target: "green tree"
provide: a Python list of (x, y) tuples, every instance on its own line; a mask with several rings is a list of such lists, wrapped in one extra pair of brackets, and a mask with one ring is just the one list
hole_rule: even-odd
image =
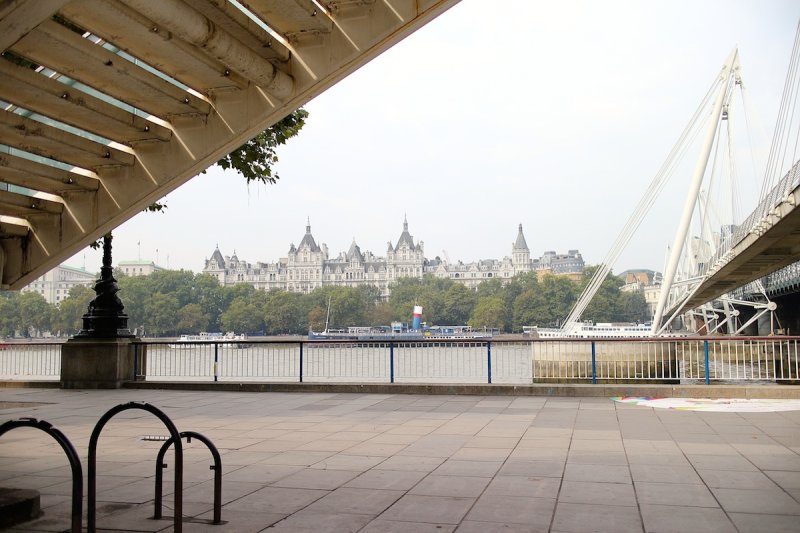
[(532, 289), (520, 293), (514, 300), (513, 305), (513, 331), (521, 331), (524, 326), (534, 325), (541, 326), (545, 326), (549, 325), (549, 316), (547, 309), (540, 292)]
[(505, 328), (504, 318), (505, 314), (505, 305), (502, 297), (499, 295), (495, 296), (485, 297), (479, 300), (468, 323), (473, 329), (494, 328), (501, 330)]
[(643, 294), (636, 292), (620, 292), (619, 299), (619, 313), (616, 320), (627, 322), (648, 322), (651, 318), (649, 308)]
[(499, 297), (503, 296), (505, 288), (501, 279), (499, 278), (492, 278), (480, 283), (477, 288), (477, 295), (479, 299), (489, 297)]
[(543, 300), (547, 303), (549, 312), (547, 321), (550, 326), (559, 326), (564, 322), (576, 300), (576, 287), (575, 283), (565, 276), (551, 275), (545, 275), (542, 279), (539, 285)]
[(517, 274), (504, 288), (503, 294), (504, 304), (504, 322), (506, 326), (506, 331), (520, 331), (522, 326), (529, 325), (528, 318), (519, 317), (515, 314), (518, 307), (516, 300), (522, 293), (529, 290), (535, 293), (538, 288), (538, 278), (535, 272)]
[[(587, 306), (582, 316), (583, 319), (598, 322), (607, 322), (622, 321), (623, 310), (621, 306), (620, 295), (620, 287), (625, 283), (611, 273), (608, 274), (601, 284), (599, 289), (594, 296), (592, 300)], [(594, 266), (585, 269), (582, 278), (581, 285), (585, 286), (591, 278), (598, 267)]]
[(61, 301), (56, 312), (53, 327), (54, 332), (60, 332), (63, 334), (73, 334), (79, 332), (83, 325), (82, 317), (88, 310), (88, 304), (95, 296), (94, 291), (87, 286), (81, 285), (77, 285), (70, 289), (68, 297)]
[(320, 306), (316, 305), (309, 311), (308, 315), (308, 319), (309, 329), (316, 332), (320, 332), (324, 330), (326, 321), (327, 311)]
[(14, 336), (16, 327), (18, 322), (16, 300), (20, 294), (16, 292), (0, 292), (0, 337), (7, 336)]
[(179, 309), (178, 314), (178, 320), (176, 328), (179, 333), (195, 333), (208, 330), (210, 320), (208, 314), (205, 313), (201, 305), (196, 303), (188, 303)]
[(393, 320), (392, 311), (388, 302), (380, 302), (374, 306), (369, 318), (369, 325), (374, 326), (389, 326)]
[(242, 333), (251, 333), (263, 330), (264, 322), (261, 313), (257, 305), (248, 299), (239, 297), (235, 299), (231, 304), (226, 311), (222, 313), (221, 319), (223, 327), (226, 331)]
[(223, 287), (223, 297), (224, 307), (226, 308), (235, 300), (241, 298), (248, 300), (257, 290), (251, 285), (247, 283), (238, 283), (231, 286)]
[[(118, 294), (124, 305), (124, 311), (128, 316), (128, 323), (131, 330), (148, 326), (148, 312), (146, 306), (151, 297), (154, 293), (149, 276), (124, 276), (117, 277), (120, 290)], [(147, 328), (144, 330), (149, 334), (156, 334)], [(173, 315), (173, 322), (175, 318)]]
[(448, 288), (444, 295), (444, 304), (442, 320), (442, 325), (463, 325), (467, 323), (474, 309), (477, 302), (477, 294), (461, 283), (455, 283)]
[(22, 335), (28, 337), (32, 329), (39, 332), (49, 331), (52, 322), (53, 310), (42, 295), (36, 292), (23, 292), (16, 298), (17, 314), (17, 318), (16, 329), (20, 331)]
[(307, 320), (309, 311), (302, 294), (283, 291), (270, 291), (264, 307), (264, 321), (266, 334), (270, 335), (292, 333), (302, 334), (307, 332), (308, 328)]
[(418, 305), (423, 306), (423, 321), (430, 325), (444, 325), (443, 321), (446, 317), (445, 305), (445, 296), (448, 290), (458, 283), (446, 278), (439, 278), (427, 273), (421, 280), (416, 278), (401, 278), (392, 284), (389, 304), (392, 310), (393, 318), (402, 322), (408, 323), (412, 320), (413, 306)]
[(248, 182), (257, 181), (264, 183), (275, 183), (279, 178), (278, 173), (272, 169), (279, 160), (276, 150), (278, 146), (285, 144), (289, 139), (297, 135), (305, 124), (308, 114), (304, 109), (300, 108), (271, 126), (217, 162), (222, 169), (233, 169), (240, 173)]
[(535, 284), (529, 284), (530, 288), (521, 293), (514, 301), (514, 330), (518, 331), (527, 325), (536, 325), (546, 327), (560, 326), (568, 314), (575, 300), (575, 284), (565, 276), (548, 275), (543, 276), (541, 281)]
[(209, 323), (206, 328), (210, 331), (219, 331), (221, 328), (220, 318), (227, 306), (226, 296), (224, 291), (216, 277), (201, 272), (194, 277), (192, 302), (198, 304), (208, 316)]
[(194, 274), (190, 271), (178, 270), (161, 270), (145, 276), (151, 291), (171, 295), (178, 300), (178, 305), (182, 307), (194, 301), (193, 289), (195, 278)]
[(167, 295), (160, 293), (153, 293), (144, 303), (145, 318), (143, 323), (147, 331), (154, 336), (169, 336), (174, 335), (177, 331), (177, 323), (176, 319), (180, 307), (177, 298), (171, 295)]

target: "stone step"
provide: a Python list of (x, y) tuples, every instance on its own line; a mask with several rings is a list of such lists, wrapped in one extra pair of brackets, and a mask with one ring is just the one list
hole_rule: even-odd
[(10, 527), (30, 520), (38, 517), (42, 514), (40, 506), (40, 494), (37, 490), (8, 488), (0, 487), (0, 529)]

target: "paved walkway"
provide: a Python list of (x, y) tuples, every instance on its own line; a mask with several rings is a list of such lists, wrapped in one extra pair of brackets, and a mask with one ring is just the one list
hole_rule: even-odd
[[(201, 523), (211, 517), (212, 488), (209, 453), (195, 440), (185, 450), (184, 514), (193, 518), (183, 530), (246, 533), (272, 528), (285, 531), (440, 532), (544, 531), (563, 532), (707, 531), (800, 532), (800, 412), (760, 413), (716, 413), (663, 410), (620, 404), (604, 398), (581, 399), (524, 397), (364, 394), (198, 392), (137, 390), (84, 391), (0, 389), (0, 421), (28, 415), (51, 421), (68, 436), (85, 459), (89, 435), (100, 416), (113, 405), (134, 400), (147, 401), (163, 409), (182, 431), (197, 431), (211, 438), (223, 454), (223, 526)], [(154, 458), (162, 443), (142, 440), (142, 436), (167, 434), (156, 418), (143, 411), (126, 411), (109, 422), (100, 439), (98, 470), (98, 528), (134, 531), (170, 531), (170, 520), (153, 520)], [(29, 429), (16, 429), (0, 438), (0, 485), (40, 490), (45, 516), (15, 531), (62, 531), (69, 526), (70, 484), (67, 462), (50, 438)], [(165, 474), (165, 493), (171, 494), (172, 458)]]

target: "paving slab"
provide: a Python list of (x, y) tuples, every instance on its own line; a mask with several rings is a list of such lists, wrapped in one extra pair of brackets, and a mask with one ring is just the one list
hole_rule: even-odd
[(556, 501), (549, 498), (535, 498), (515, 496), (505, 496), (486, 494), (481, 496), (470, 511), (466, 518), (469, 521), (522, 524), (538, 530), (546, 530), (551, 520)]
[[(736, 533), (737, 529), (723, 511), (718, 508), (709, 508), (643, 504), (640, 509), (646, 532), (671, 533)], [(759, 531), (774, 531), (769, 529), (763, 529)]]
[(624, 506), (636, 506), (636, 497), (634, 493), (633, 486), (629, 484), (574, 481), (563, 480), (558, 499), (559, 502)]
[[(36, 400), (28, 412), (0, 408), (0, 420), (29, 415), (52, 422), (72, 440), (85, 466), (88, 440), (95, 422), (111, 405), (144, 400), (163, 408), (181, 430), (198, 430), (212, 440), (223, 454), (223, 526), (208, 525), (214, 492), (208, 453), (201, 447), (186, 447), (184, 491), (185, 531), (248, 532), (276, 529), (290, 531), (438, 532), (549, 531), (553, 533), (655, 531), (798, 531), (800, 511), (800, 413), (720, 413), (663, 410), (617, 403), (607, 398), (426, 395), (347, 393), (333, 390), (281, 392), (146, 390), (86, 391), (0, 388), (0, 405)], [(143, 435), (165, 435), (163, 425), (148, 413), (125, 412), (115, 419), (101, 439), (98, 486), (98, 526), (142, 531), (170, 531), (170, 521), (152, 520), (155, 455), (163, 443), (140, 440)], [(62, 531), (69, 525), (70, 470), (57, 444), (22, 432), (6, 434), (0, 442), (0, 482), (41, 491), (44, 516), (16, 530)], [(171, 451), (164, 479), (166, 515), (171, 513), (174, 459)]]
[(739, 533), (762, 533), (766, 532), (775, 533), (796, 533), (798, 530), (798, 519), (796, 516), (782, 515), (758, 514), (728, 513), (731, 519), (738, 529)]
[(644, 531), (638, 509), (634, 507), (606, 505), (582, 504), (559, 502), (556, 508), (552, 524), (552, 531), (567, 533), (618, 533), (623, 532), (632, 533)]

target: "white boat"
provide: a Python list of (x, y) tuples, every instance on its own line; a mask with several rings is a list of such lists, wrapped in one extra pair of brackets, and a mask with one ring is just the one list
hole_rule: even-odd
[(590, 321), (571, 323), (564, 328), (540, 328), (533, 326), (527, 326), (523, 328), (523, 333), (531, 335), (538, 334), (539, 338), (553, 339), (576, 338), (643, 338), (652, 336), (651, 324), (623, 323), (594, 323)]
[(246, 334), (236, 334), (232, 332), (228, 332), (224, 334), (220, 333), (212, 333), (202, 332), (195, 335), (186, 334), (182, 335), (172, 343), (168, 344), (170, 348), (183, 349), (191, 348), (202, 343), (218, 343), (221, 345), (234, 345), (238, 348), (245, 348), (249, 347)]

